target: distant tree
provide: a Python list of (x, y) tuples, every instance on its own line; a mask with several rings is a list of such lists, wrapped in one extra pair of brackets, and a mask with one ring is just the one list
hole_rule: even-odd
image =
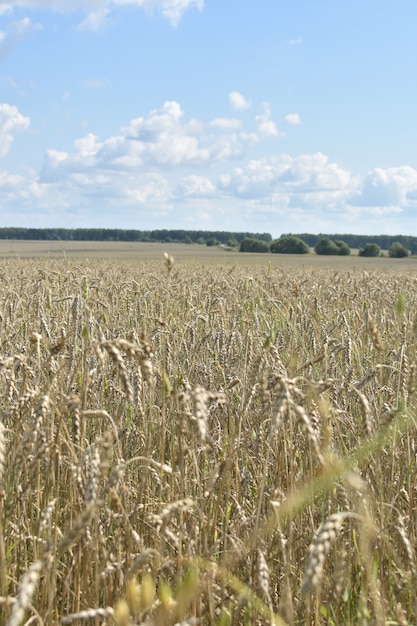
[(272, 237), (270, 233), (257, 233), (253, 235), (256, 240), (260, 240), (270, 244), (272, 240)]
[(364, 257), (379, 257), (381, 254), (381, 249), (379, 245), (375, 243), (366, 243), (364, 247), (359, 249), (359, 256)]
[(209, 237), (206, 242), (206, 245), (210, 247), (211, 247), (215, 246), (219, 244), (219, 241), (214, 237)]
[(239, 251), (242, 252), (250, 252), (252, 251), (253, 239), (246, 237), (241, 241)]
[(403, 258), (408, 256), (409, 254), (408, 250), (405, 246), (398, 242), (395, 242), (390, 246), (389, 251), (389, 256), (392, 258)]
[(265, 253), (269, 252), (269, 245), (264, 241), (245, 237), (241, 242), (239, 250), (241, 252), (256, 252)]
[(187, 244), (191, 244), (193, 243), (191, 237), (187, 235), (186, 235), (183, 240), (184, 243)]
[(338, 250), (337, 254), (341, 256), (347, 256), (351, 254), (351, 252), (350, 248), (346, 242), (341, 240), (336, 240), (334, 242), (338, 249)]
[(270, 247), (268, 243), (266, 241), (262, 240), (254, 240), (253, 248), (253, 252), (263, 253), (267, 253), (270, 251)]
[(321, 255), (339, 255), (339, 249), (337, 245), (327, 237), (322, 237), (316, 245), (314, 249), (316, 254)]
[(239, 243), (235, 237), (228, 238), (227, 245), (233, 248), (239, 246)]
[(310, 251), (309, 246), (301, 239), (297, 237), (293, 236), (283, 236), (273, 242), (270, 246), (270, 250), (272, 253), (287, 254), (308, 254)]

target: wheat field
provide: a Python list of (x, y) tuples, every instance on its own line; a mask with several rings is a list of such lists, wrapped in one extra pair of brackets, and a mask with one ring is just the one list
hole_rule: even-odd
[(305, 624), (417, 624), (416, 407), (417, 273), (325, 269), (178, 265), (168, 253), (158, 262), (50, 259), (4, 259), (0, 269), (0, 623), (8, 626), (73, 624), (131, 626)]

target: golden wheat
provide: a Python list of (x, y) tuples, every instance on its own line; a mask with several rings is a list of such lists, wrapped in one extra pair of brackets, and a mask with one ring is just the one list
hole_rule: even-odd
[(416, 378), (417, 278), (415, 274), (273, 268), (202, 266), (198, 263), (180, 264), (167, 254), (159, 263), (50, 260), (3, 260), (0, 294), (0, 623), (15, 626), (21, 623), (172, 626), (182, 623), (221, 626), (236, 624), (409, 624), (417, 622), (416, 578), (417, 522), (416, 517), (417, 425)]

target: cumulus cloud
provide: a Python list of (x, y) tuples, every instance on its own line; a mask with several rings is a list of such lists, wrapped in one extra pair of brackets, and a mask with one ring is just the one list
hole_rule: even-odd
[(79, 224), (95, 225), (99, 209), (100, 225), (115, 226), (115, 215), (124, 220), (125, 227), (134, 227), (139, 213), (143, 228), (186, 226), (187, 219), (202, 229), (206, 220), (219, 228), (233, 230), (238, 221), (244, 219), (248, 229), (276, 232), (277, 227), (285, 232), (323, 232), (352, 227), (352, 232), (361, 231), (382, 232), (399, 229), (399, 216), (404, 227), (414, 225), (417, 206), (417, 170), (409, 167), (373, 170), (363, 177), (353, 176), (347, 169), (320, 153), (296, 156), (283, 155), (261, 159), (244, 160), (239, 167), (229, 168), (226, 161), (220, 176), (206, 163), (203, 171), (197, 172), (194, 165), (187, 166), (184, 173), (169, 171), (157, 164), (146, 163), (140, 167), (111, 166), (102, 155), (108, 152), (124, 154), (123, 136), (102, 140), (90, 133), (77, 141), (71, 154), (58, 150), (49, 150), (40, 178), (34, 171), (24, 176), (0, 171), (0, 205), (3, 216), (7, 214), (7, 207), (14, 206), (15, 214), (10, 219), (17, 225), (19, 218), (35, 207), (37, 217), (54, 211), (51, 224), (62, 225), (63, 215), (73, 215)]
[(316, 232), (336, 231), (341, 228), (363, 233), (380, 232), (390, 232), (413, 228), (415, 223), (417, 206), (417, 170), (407, 166), (398, 168), (376, 169), (364, 176), (353, 176), (348, 169), (334, 162), (321, 153), (296, 156), (285, 155), (250, 161), (246, 164), (220, 176), (216, 184), (218, 192), (229, 203), (240, 202), (247, 223), (265, 223), (267, 230), (274, 232), (274, 221), (278, 215), (280, 226), (284, 231), (305, 232), (309, 230)]
[(11, 174), (4, 171), (0, 171), (0, 189), (3, 195), (6, 192), (15, 190), (24, 183), (23, 177), (15, 174)]
[[(60, 12), (83, 11), (87, 13), (86, 19), (81, 23), (80, 27), (84, 29), (96, 29), (103, 25), (106, 21), (109, 13), (113, 7), (128, 5), (140, 8), (149, 13), (158, 12), (174, 26), (177, 26), (185, 12), (191, 8), (195, 8), (201, 11), (204, 7), (204, 0), (60, 0), (60, 3), (53, 0), (13, 0), (13, 6), (22, 7), (28, 9), (60, 11)], [(5, 3), (5, 7), (10, 7), (12, 3)]]
[[(395, 218), (400, 214), (412, 225), (417, 207), (417, 170), (408, 166), (384, 169), (376, 168), (363, 177), (353, 176), (347, 168), (330, 161), (326, 155), (318, 153), (294, 157), (287, 155), (250, 161), (246, 166), (233, 169), (230, 173), (220, 176), (217, 182), (218, 190), (229, 198), (240, 198), (252, 211), (277, 212), (287, 217), (296, 215), (308, 220), (313, 217), (323, 225), (332, 223), (331, 219), (350, 220), (357, 220), (360, 228), (361, 221), (368, 219), (376, 220), (383, 217), (385, 221), (385, 233), (388, 224), (398, 228)], [(375, 222), (372, 228), (379, 227)], [(335, 229), (334, 224), (330, 228)]]
[(28, 117), (24, 116), (18, 111), (17, 107), (7, 104), (0, 104), (0, 157), (6, 156), (9, 152), (12, 144), (14, 140), (14, 136), (16, 132), (28, 130), (30, 124), (30, 120)]
[[(123, 172), (122, 173), (93, 171), (72, 171), (62, 178), (47, 181), (41, 180), (35, 172), (27, 172), (22, 176), (0, 171), (0, 206), (4, 220), (11, 225), (24, 225), (28, 223), (41, 226), (46, 224), (58, 226), (68, 223), (69, 218), (79, 226), (84, 224), (92, 226), (97, 225), (97, 214), (91, 207), (98, 207), (100, 215), (99, 222), (101, 226), (115, 226), (118, 220), (126, 225), (125, 219), (135, 219), (131, 213), (137, 211), (142, 215), (142, 223), (160, 213), (165, 214), (170, 210), (173, 193), (169, 182), (160, 174), (156, 172), (143, 173)], [(59, 160), (63, 155), (53, 155)], [(13, 207), (13, 213), (9, 215), (10, 207)], [(147, 227), (152, 227), (150, 222)]]
[(234, 109), (242, 111), (247, 109), (251, 106), (251, 102), (246, 99), (242, 94), (237, 91), (234, 91), (229, 93), (229, 101), (231, 105)]
[[(165, 214), (183, 202), (189, 207), (193, 199), (199, 199), (206, 207), (208, 202), (214, 212), (220, 209), (214, 205), (219, 196), (226, 193), (209, 174), (212, 168), (221, 164), (226, 168), (229, 161), (245, 158), (253, 146), (269, 139), (269, 133), (258, 131), (259, 121), (245, 122), (253, 129), (245, 129), (242, 120), (231, 118), (217, 118), (207, 121), (187, 118), (179, 103), (174, 101), (167, 101), (160, 108), (154, 109), (145, 115), (133, 119), (116, 134), (102, 138), (91, 132), (74, 141), (73, 149), (67, 151), (53, 147), (46, 151), (44, 162), (31, 187), (25, 185), (27, 199), (31, 196), (36, 206), (53, 204), (66, 210), (71, 206), (86, 207), (96, 203), (111, 207), (147, 207)], [(23, 202), (23, 194), (17, 195), (17, 188), (15, 203)], [(105, 219), (100, 213), (100, 221)]]
[(294, 114), (289, 114), (285, 116), (285, 122), (291, 125), (299, 125), (302, 123), (301, 120), (300, 115), (296, 113), (292, 113)]
[(216, 195), (216, 187), (210, 179), (204, 176), (194, 175), (190, 175), (182, 178), (178, 187), (178, 196), (181, 197), (190, 198), (194, 197), (196, 198), (211, 197)]
[[(9, 205), (23, 212), (32, 207), (40, 215), (56, 207), (63, 212), (100, 207), (100, 224), (106, 224), (106, 210), (110, 226), (114, 210), (140, 211), (141, 220), (176, 211), (186, 220), (196, 208), (199, 221), (203, 212), (213, 217), (219, 228), (232, 227), (232, 222), (243, 218), (248, 227), (272, 231), (276, 216), (294, 226), (298, 223), (306, 230), (308, 223), (315, 232), (320, 227), (346, 219), (360, 224), (360, 219), (376, 220), (383, 217), (385, 225), (404, 215), (411, 224), (417, 209), (417, 170), (408, 166), (384, 169), (375, 168), (364, 176), (353, 176), (349, 170), (320, 152), (295, 156), (285, 154), (253, 159), (255, 147), (258, 155), (262, 144), (281, 135), (272, 119), (270, 106), (265, 104), (258, 115), (244, 121), (236, 117), (218, 117), (211, 120), (189, 119), (177, 101), (167, 101), (161, 106), (133, 119), (113, 135), (101, 137), (91, 132), (76, 139), (71, 150), (62, 150), (58, 144), (48, 149), (40, 172), (26, 171), (24, 175), (0, 171), (0, 207), (3, 215)], [(28, 130), (30, 122), (14, 105), (0, 104), (0, 156), (7, 157), (17, 133)], [(91, 220), (98, 219), (91, 211)]]
[(353, 206), (372, 207), (393, 207), (406, 206), (415, 202), (417, 191), (417, 172), (414, 168), (407, 166), (386, 169), (376, 168), (368, 173), (364, 178), (361, 185), (360, 194), (353, 198), (351, 203)]
[(347, 196), (352, 192), (353, 183), (350, 172), (333, 163), (329, 163), (328, 157), (320, 153), (310, 155), (303, 155), (294, 158), (288, 155), (250, 161), (245, 168), (235, 168), (231, 174), (221, 176), (219, 180), (219, 187), (228, 194), (246, 198), (268, 197), (272, 194), (305, 194), (315, 192), (329, 193), (342, 192)]
[(127, 201), (132, 201), (136, 204), (166, 204), (172, 199), (172, 192), (169, 183), (164, 177), (157, 173), (149, 173), (139, 177), (124, 189), (122, 193)]
[(270, 107), (268, 103), (265, 103), (263, 113), (257, 116), (256, 115), (256, 120), (258, 131), (261, 136), (267, 137), (271, 137), (284, 136), (277, 128), (275, 123), (270, 119), (271, 113)]
[(147, 117), (140, 117), (133, 120), (129, 127), (122, 129), (121, 141), (117, 142), (118, 147), (122, 145), (126, 150), (124, 155), (119, 155), (119, 159), (124, 158), (133, 165), (146, 163), (162, 166), (177, 166), (183, 164), (197, 164), (207, 162), (210, 158), (210, 151), (199, 143), (198, 137), (181, 121), (184, 114), (179, 104), (174, 101), (166, 101), (161, 109), (152, 111)]
[(36, 173), (32, 171), (26, 171), (24, 176), (7, 172), (8, 171), (0, 171), (0, 206), (2, 213), (2, 219), (6, 220), (9, 213), (9, 220), (5, 222), (9, 224), (14, 224), (20, 215), (24, 214), (25, 210), (33, 208), (35, 202), (39, 208), (44, 199), (46, 206), (52, 199), (53, 191), (48, 195), (49, 190), (38, 183)]
[(41, 175), (43, 180), (51, 180), (86, 169), (116, 170), (120, 171), (139, 168), (143, 170), (166, 169), (170, 170), (181, 167), (203, 167), (234, 159), (242, 158), (252, 146), (277, 134), (274, 123), (269, 119), (269, 110), (264, 113), (261, 119), (255, 120), (259, 131), (245, 131), (240, 120), (225, 118), (217, 118), (207, 123), (193, 119), (189, 121), (184, 119), (184, 113), (179, 103), (167, 100), (160, 109), (154, 109), (146, 115), (131, 120), (130, 124), (121, 128), (119, 134), (101, 140), (95, 135), (91, 133), (75, 141), (73, 153), (66, 153), (52, 149), (48, 151)]

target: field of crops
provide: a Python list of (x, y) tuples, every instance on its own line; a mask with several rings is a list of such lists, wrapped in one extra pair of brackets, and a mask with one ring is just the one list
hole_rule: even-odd
[(125, 626), (309, 624), (417, 624), (417, 455), (417, 351), (417, 271), (366, 270), (353, 264), (335, 270), (317, 267), (282, 268), (267, 262), (250, 265), (177, 263), (163, 254), (157, 262), (59, 258), (3, 259), (0, 270), (0, 624), (50, 626), (59, 624)]

